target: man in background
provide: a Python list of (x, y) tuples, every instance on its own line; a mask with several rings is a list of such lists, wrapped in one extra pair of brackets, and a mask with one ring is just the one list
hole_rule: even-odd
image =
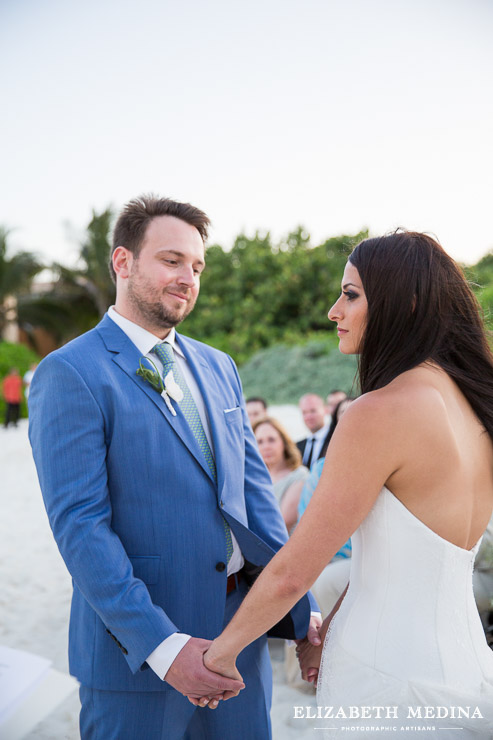
[(331, 391), (328, 395), (326, 401), (326, 412), (328, 416), (332, 417), (334, 411), (336, 407), (339, 403), (347, 398), (347, 395), (344, 391), (336, 389)]
[(252, 397), (247, 398), (246, 402), (246, 406), (247, 412), (252, 427), (254, 423), (267, 415), (267, 404), (265, 400), (261, 397)]
[(319, 395), (312, 393), (307, 393), (300, 398), (299, 403), (299, 407), (303, 417), (303, 420), (310, 432), (309, 436), (297, 442), (297, 446), (302, 455), (302, 462), (309, 470), (313, 463), (321, 457), (325, 456), (328, 443), (329, 422), (328, 424), (325, 417), (326, 411), (323, 399)]

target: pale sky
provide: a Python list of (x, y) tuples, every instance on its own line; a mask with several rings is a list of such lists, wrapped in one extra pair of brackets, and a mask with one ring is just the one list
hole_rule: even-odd
[(76, 241), (90, 220), (92, 209), (119, 208), (130, 198), (148, 191), (191, 202), (207, 211), (213, 221), (211, 240), (229, 248), (239, 231), (270, 230), (275, 240), (302, 223), (312, 235), (312, 243), (368, 227), (374, 235), (399, 226), (433, 232), (453, 257), (471, 264), (493, 247), (493, 1), (489, 0), (209, 0), (141, 0), (137, 3), (121, 0), (0, 0), (0, 89), (2, 132), (0, 140), (0, 223), (13, 229), (11, 247), (37, 251), (46, 259), (72, 263), (77, 252)]

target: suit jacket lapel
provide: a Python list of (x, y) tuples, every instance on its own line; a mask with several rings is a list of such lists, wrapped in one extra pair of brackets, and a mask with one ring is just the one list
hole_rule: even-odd
[(213, 444), (213, 449), (216, 465), (217, 481), (219, 496), (224, 484), (224, 472), (226, 468), (224, 457), (226, 453), (225, 446), (226, 434), (225, 430), (224, 409), (225, 404), (211, 368), (205, 359), (192, 345), (187, 342), (187, 338), (176, 333), (176, 338), (182, 350), (202, 394), (209, 420)]
[(146, 381), (136, 374), (141, 356), (139, 350), (121, 329), (106, 315), (97, 327), (109, 352), (113, 355), (112, 359), (140, 389), (159, 409), (174, 431), (181, 439), (191, 454), (195, 457), (212, 481), (213, 478), (206, 461), (197, 441), (176, 402), (171, 401), (176, 412), (176, 417), (171, 413), (166, 403), (159, 393)]

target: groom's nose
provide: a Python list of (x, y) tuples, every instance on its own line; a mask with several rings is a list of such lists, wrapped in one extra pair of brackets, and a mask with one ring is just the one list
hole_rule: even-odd
[(180, 269), (178, 276), (177, 283), (180, 285), (184, 285), (192, 289), (196, 284), (196, 280), (197, 276), (192, 265), (183, 264)]

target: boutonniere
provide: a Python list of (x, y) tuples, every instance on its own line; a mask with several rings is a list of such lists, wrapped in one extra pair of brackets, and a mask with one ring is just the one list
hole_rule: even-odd
[[(168, 372), (163, 381), (162, 377), (157, 368), (150, 358), (146, 357), (142, 357), (139, 362), (139, 367), (135, 374), (141, 377), (153, 387), (163, 398), (172, 415), (176, 416), (176, 412), (171, 402), (171, 398), (178, 403), (183, 399), (183, 391), (175, 380), (173, 374), (172, 370)], [(143, 364), (144, 360), (152, 365), (152, 369)]]

